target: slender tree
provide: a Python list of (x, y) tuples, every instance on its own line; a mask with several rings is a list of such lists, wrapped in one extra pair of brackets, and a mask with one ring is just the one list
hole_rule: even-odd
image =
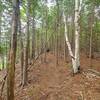
[[(79, 71), (80, 67), (79, 53), (79, 39), (80, 33), (79, 35), (80, 29), (79, 22), (80, 16), (81, 4), (81, 0), (75, 0), (75, 20), (74, 18), (75, 26), (75, 62), (74, 73), (77, 73)], [(80, 6), (79, 4), (80, 1)]]
[(93, 30), (94, 18), (94, 12), (95, 6), (93, 2), (91, 9), (91, 12), (89, 18), (90, 16), (89, 21), (90, 33), (90, 41), (89, 45), (90, 43), (89, 48), (89, 54), (90, 62), (90, 66), (92, 66), (92, 61), (93, 49)]
[(72, 59), (73, 71), (74, 73), (78, 73), (80, 68), (80, 64), (79, 53), (79, 38), (80, 28), (79, 24), (80, 14), (82, 1), (81, 0), (79, 1), (80, 0), (75, 0), (75, 16), (74, 20), (75, 26), (75, 53), (72, 52), (71, 44), (70, 43), (68, 37), (67, 23), (66, 19), (67, 19), (64, 12), (63, 16), (64, 18), (65, 32), (65, 37), (69, 52), (70, 55)]
[(29, 58), (28, 60), (30, 53), (30, 48), (29, 50), (30, 46), (30, 38), (29, 25), (30, 11), (30, 0), (27, 0), (27, 10), (26, 8), (27, 12), (26, 10), (27, 22), (27, 29), (26, 27), (27, 33), (26, 45), (25, 52), (25, 65), (23, 71), (23, 86), (27, 84), (28, 78), (28, 71), (27, 73), (28, 66), (28, 62)]
[[(2, 16), (2, 4), (1, 0), (0, 1), (0, 43), (1, 45), (1, 26), (2, 20), (1, 22)], [(1, 46), (0, 44), (0, 49), (3, 48)], [(3, 50), (0, 50), (0, 53), (1, 55), (1, 51)], [(1, 57), (0, 57), (1, 59), (3, 58)]]
[(18, 21), (18, 28), (20, 39), (20, 58), (21, 72), (21, 86), (23, 83), (23, 73), (24, 59), (24, 50), (23, 41), (23, 37), (21, 29), (21, 19), (20, 21), (21, 17), (20, 10), (20, 6), (19, 4), (18, 11), (19, 16)]
[(35, 20), (34, 13), (33, 11), (33, 15), (32, 26), (32, 52), (31, 55), (32, 53), (32, 58), (35, 59)]
[(59, 4), (59, 0), (56, 0), (57, 8), (57, 16), (56, 29), (56, 33), (57, 31), (56, 36), (56, 65), (58, 65), (58, 35), (60, 30), (59, 29), (59, 10), (60, 12)]
[(31, 58), (34, 59), (35, 59), (35, 39), (36, 41), (35, 36), (35, 20), (36, 12), (35, 12), (37, 5), (38, 7), (37, 2), (39, 0), (35, 0), (31, 1), (32, 3), (31, 7), (32, 9), (32, 46), (31, 51), (32, 49), (31, 54)]
[(48, 26), (48, 9), (47, 5), (48, 1), (46, 0), (45, 1), (45, 7), (46, 7), (45, 11), (46, 9), (45, 14), (45, 46), (44, 50), (45, 48), (44, 52), (45, 50), (44, 62), (46, 62), (46, 58), (48, 58), (46, 56), (47, 52), (46, 54), (47, 48), (47, 38)]

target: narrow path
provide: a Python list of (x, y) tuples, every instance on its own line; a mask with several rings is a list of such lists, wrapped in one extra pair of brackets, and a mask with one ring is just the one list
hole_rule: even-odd
[[(93, 77), (90, 78), (82, 74), (79, 74), (74, 77), (72, 77), (70, 73), (70, 69), (67, 64), (64, 63), (63, 59), (60, 59), (59, 57), (59, 65), (57, 66), (55, 66), (55, 58), (52, 54), (48, 54), (47, 59), (47, 63), (42, 63), (38, 61), (37, 62), (34, 66), (29, 72), (29, 76), (30, 82), (29, 86), (27, 86), (24, 90), (24, 96), (21, 97), (24, 98), (26, 93), (26, 99), (23, 100), (27, 100), (28, 97), (28, 100), (99, 100), (100, 96), (100, 79)], [(19, 100), (18, 98), (17, 100)]]
[[(29, 72), (29, 84), (22, 89), (23, 88), (19, 87), (20, 79), (20, 66), (18, 65), (16, 65), (16, 72), (15, 89), (15, 100), (100, 100), (100, 78), (95, 76), (90, 73), (85, 73), (85, 75), (82, 73), (75, 76), (71, 76), (70, 71), (70, 64), (66, 64), (61, 57), (60, 59), (59, 57), (59, 65), (57, 66), (55, 66), (55, 58), (52, 54), (48, 53), (47, 58), (47, 63), (41, 63), (39, 58), (34, 66), (30, 68)], [(86, 63), (83, 64), (85, 66), (84, 69), (86, 69)], [(96, 62), (92, 62), (94, 63), (98, 65), (98, 63)], [(82, 64), (84, 61), (81, 61)], [(88, 63), (88, 58), (87, 61)]]

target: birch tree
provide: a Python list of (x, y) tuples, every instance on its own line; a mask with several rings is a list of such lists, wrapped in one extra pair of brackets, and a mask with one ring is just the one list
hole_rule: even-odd
[(79, 38), (80, 28), (79, 24), (80, 14), (82, 2), (82, 0), (75, 0), (75, 16), (74, 20), (75, 26), (75, 50), (73, 54), (72, 50), (71, 45), (68, 38), (67, 24), (67, 19), (65, 15), (65, 11), (63, 14), (64, 21), (65, 31), (65, 35), (66, 43), (68, 47), (69, 53), (71, 57), (72, 61), (73, 71), (74, 73), (78, 73), (80, 68), (80, 64), (79, 53)]

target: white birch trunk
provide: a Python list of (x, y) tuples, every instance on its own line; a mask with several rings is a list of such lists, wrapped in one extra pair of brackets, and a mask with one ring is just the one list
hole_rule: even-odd
[(67, 26), (66, 17), (64, 13), (63, 12), (64, 22), (65, 29), (64, 27), (65, 30), (64, 35), (65, 33), (65, 38), (68, 49), (69, 53), (71, 57), (73, 69), (74, 69), (75, 61), (75, 60), (71, 47), (71, 45), (68, 38), (67, 30)]
[[(65, 35), (66, 43), (68, 47), (69, 53), (72, 59), (72, 64), (74, 73), (78, 73), (80, 68), (80, 63), (79, 50), (79, 31), (80, 29), (78, 21), (79, 21), (81, 8), (82, 0), (77, 0), (75, 0), (75, 17), (74, 21), (75, 25), (75, 56), (73, 53), (71, 47), (71, 45), (68, 38), (67, 31), (67, 26), (65, 14), (63, 14), (64, 16), (63, 15), (64, 19), (65, 31)], [(80, 1), (80, 7), (79, 5), (79, 1)]]
[[(79, 23), (78, 22), (80, 17), (81, 4), (80, 4), (80, 7), (79, 6), (78, 4), (79, 4), (79, 0), (75, 0), (75, 19), (74, 19), (74, 22), (75, 22), (75, 67), (74, 67), (74, 73), (77, 73), (79, 71), (79, 67), (80, 67), (80, 59), (79, 59), (79, 30), (80, 30)], [(80, 8), (80, 9), (79, 9)]]

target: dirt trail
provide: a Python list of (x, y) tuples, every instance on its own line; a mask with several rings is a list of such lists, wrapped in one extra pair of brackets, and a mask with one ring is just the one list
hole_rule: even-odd
[[(70, 64), (66, 64), (61, 57), (60, 59), (59, 57), (59, 64), (60, 65), (56, 66), (55, 61), (55, 57), (51, 54), (49, 53), (47, 57), (47, 62), (45, 63), (41, 63), (38, 59), (37, 61), (33, 67), (31, 67), (31, 68), (28, 73), (29, 73), (29, 84), (25, 87), (23, 89), (20, 87), (18, 87), (20, 80), (20, 65), (16, 70), (16, 84), (15, 99), (18, 100), (100, 100), (100, 77), (98, 77), (96, 76), (91, 73), (83, 72), (85, 73), (78, 74), (73, 77), (70, 72), (71, 72)], [(87, 60), (87, 64), (84, 60), (82, 61), (81, 59), (81, 63), (84, 63), (82, 67), (83, 67), (83, 70), (87, 65), (88, 67), (88, 58)], [(97, 69), (99, 69), (98, 67), (100, 64), (98, 64), (100, 62), (96, 62), (94, 61), (95, 65), (96, 63), (97, 65)]]

